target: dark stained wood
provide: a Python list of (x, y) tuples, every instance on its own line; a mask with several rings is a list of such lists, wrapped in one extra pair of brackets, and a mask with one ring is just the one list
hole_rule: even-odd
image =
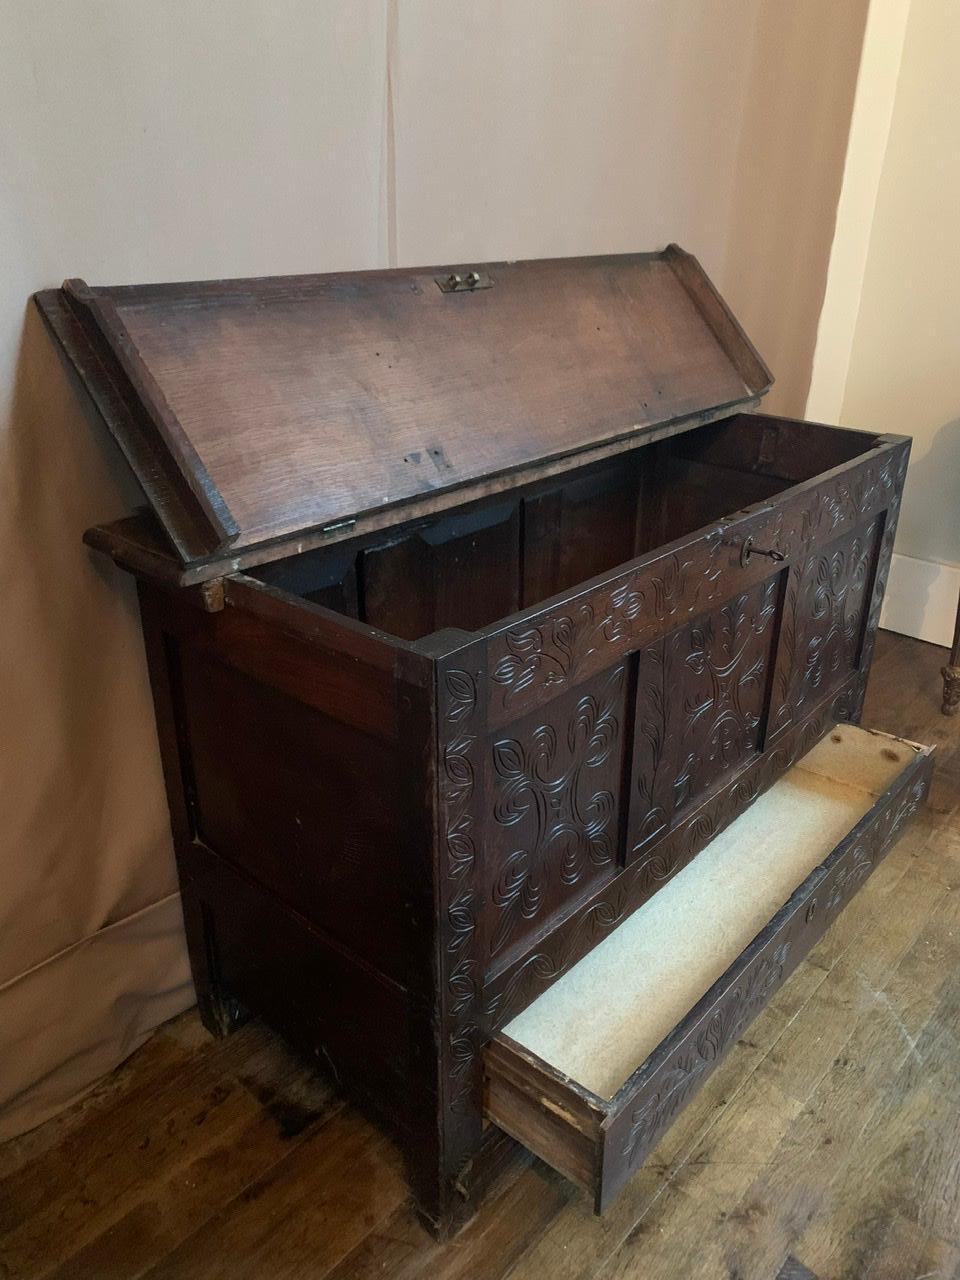
[[(390, 846), (400, 823), (400, 776), (396, 744), (379, 734), (363, 731), (337, 720), (185, 645), (178, 653), (185, 740), (189, 742), (190, 785), (195, 833), (211, 848), (224, 850), (230, 862), (298, 911), (350, 953), (405, 984), (416, 950), (408, 867), (399, 859), (383, 859), (380, 851)], [(361, 899), (370, 928), (358, 930), (354, 905)]]
[(644, 468), (645, 454), (632, 454), (622, 462), (564, 482), (524, 499), (523, 506), (522, 606), (535, 605), (634, 558), (638, 551), (638, 525), (641, 518), (640, 474)]
[[(564, 553), (539, 544), (541, 538), (553, 539), (556, 547), (574, 539), (590, 576), (714, 522), (743, 507), (753, 505), (879, 447), (889, 446), (896, 438), (750, 415), (725, 417), (704, 447), (705, 461), (696, 446), (701, 431), (671, 437), (668, 428), (652, 429), (646, 440), (658, 439), (657, 447), (622, 441), (611, 460), (573, 468), (569, 460), (529, 467), (512, 482), (531, 525), (523, 550), (530, 553), (534, 577), (523, 593), (526, 606), (576, 584), (574, 560), (562, 569)], [(477, 496), (466, 505), (456, 493), (412, 500), (404, 507), (402, 524), (395, 510), (381, 510), (321, 533), (307, 533), (297, 539), (295, 557), (281, 559), (291, 548), (270, 542), (250, 548), (232, 547), (230, 556), (195, 560), (184, 566), (176, 559), (154, 517), (144, 513), (86, 531), (85, 540), (129, 570), (165, 583), (187, 586), (242, 569), (257, 569), (257, 577), (305, 596), (310, 578), (318, 586), (345, 572), (344, 555), (395, 542), (410, 533), (434, 530), (437, 512), (451, 511), (454, 520), (481, 512), (504, 486), (492, 480), (476, 489)], [(637, 486), (636, 541), (632, 549), (627, 507), (630, 484)], [(583, 501), (586, 494), (595, 493), (598, 483), (609, 488), (607, 503)], [(542, 505), (547, 524), (538, 522), (539, 499), (553, 497)], [(562, 529), (557, 534), (557, 495), (568, 494), (560, 498)], [(536, 567), (545, 555), (546, 577)], [(765, 470), (759, 469), (754, 455), (762, 456)]]
[(664, 258), (712, 330), (718, 342), (748, 386), (767, 387), (773, 383), (770, 372), (731, 311), (702, 269), (696, 259), (672, 243), (664, 252)]
[(177, 639), (318, 710), (338, 721), (370, 733), (393, 737), (397, 733), (395, 665), (402, 646), (369, 630), (352, 629), (349, 620), (237, 576), (224, 584), (224, 610), (206, 615), (180, 593), (172, 595), (153, 590), (157, 606), (164, 614), (164, 629)]
[(452, 626), (474, 631), (518, 610), (521, 604), (520, 562), (521, 532), (519, 504), (511, 502), (435, 521), (431, 526), (361, 552), (362, 615), (368, 622), (404, 639), (415, 640)]
[(846, 429), (823, 424), (762, 414), (738, 414), (715, 427), (709, 426), (675, 442), (673, 452), (678, 457), (710, 466), (723, 467), (785, 483), (795, 483), (851, 460), (863, 450), (862, 440)]
[(497, 1124), (553, 1168), (585, 1190), (595, 1190), (598, 1176), (598, 1152), (601, 1146), (600, 1128), (607, 1113), (602, 1101), (574, 1081), (561, 1075), (526, 1049), (501, 1033), (485, 1050), (484, 1108)]
[(190, 561), (237, 531), (218, 497), (211, 505), (209, 477), (198, 470), (199, 492), (208, 491), (204, 502), (185, 480), (175, 457), (158, 436), (148, 408), (140, 399), (90, 309), (65, 290), (47, 290), (34, 296), (38, 307), (110, 429), (155, 511), (160, 514), (167, 534), (181, 560)]
[(956, 715), (960, 709), (960, 601), (958, 601), (957, 616), (952, 647), (948, 661), (942, 669), (941, 673), (943, 681), (943, 695), (942, 710), (943, 714), (949, 716)]
[(207, 525), (216, 546), (230, 545), (240, 531), (187, 433), (166, 401), (163, 392), (123, 323), (112, 300), (95, 294), (82, 280), (66, 280), (61, 293), (74, 313), (88, 316), (105, 342), (111, 358), (116, 361), (124, 385), (128, 386), (136, 404), (142, 407), (158, 438), (162, 451), (169, 455), (175, 467), (174, 474), (185, 478), (187, 490), (201, 520)]
[(343, 1104), (329, 1074), (312, 1068), (256, 1023), (221, 1041), (206, 1035), (193, 1012), (166, 1026), (82, 1102), (0, 1149), (0, 1274), (31, 1279), (158, 1274), (216, 1277), (229, 1258), (231, 1276), (308, 1275), (314, 1280), (454, 1280), (544, 1280), (653, 1276), (716, 1280), (717, 1276), (773, 1278), (789, 1254), (821, 1278), (847, 1276), (892, 1280), (955, 1272), (960, 1264), (953, 1171), (960, 1142), (960, 1079), (954, 1066), (960, 976), (960, 737), (940, 713), (936, 678), (947, 651), (890, 633), (880, 634), (863, 716), (905, 736), (938, 743), (932, 802), (677, 1119), (605, 1218), (594, 1218), (586, 1196), (538, 1162), (518, 1161), (500, 1177), (485, 1206), (453, 1241), (437, 1244), (418, 1223), (412, 1204), (396, 1200), (399, 1163), (374, 1128), (329, 1127)]
[(553, 928), (509, 964), (486, 974), (483, 993), (483, 1018), (491, 1035), (628, 917), (694, 858), (703, 845), (726, 827), (839, 720), (851, 719), (858, 697), (858, 681), (853, 681), (779, 742), (777, 751), (760, 757), (713, 792), (703, 804), (692, 808), (660, 833), (657, 841), (630, 862), (622, 873), (583, 897)]
[[(630, 826), (627, 834), (626, 859), (632, 863), (655, 847), (667, 831), (678, 826), (685, 813), (698, 806), (718, 785), (751, 765), (763, 748), (775, 649), (780, 624), (786, 572), (781, 570), (720, 606), (706, 612), (639, 651), (636, 660), (636, 712), (634, 718)], [(668, 863), (661, 854), (648, 864), (655, 879), (662, 880)]]
[(485, 975), (503, 972), (528, 951), (531, 939), (560, 924), (592, 890), (599, 890), (618, 874), (630, 788), (622, 786), (630, 745), (627, 732), (634, 692), (626, 663), (620, 663), (552, 699), (548, 720), (540, 709), (523, 714), (484, 740), (485, 806), (483, 829), (484, 876), (482, 882), (485, 907), (478, 924), (476, 951)]
[[(482, 1047), (504, 1022), (662, 885), (833, 723), (859, 714), (907, 456), (906, 441), (859, 435), (818, 444), (818, 460), (842, 461), (700, 529), (702, 497), (674, 502), (676, 541), (618, 564), (660, 496), (707, 493), (722, 512), (730, 450), (711, 491), (699, 469), (688, 482), (683, 457), (662, 442), (649, 466), (643, 453), (571, 477), (522, 490), (518, 502), (479, 504), (376, 540), (368, 537), (264, 571), (270, 583), (233, 573), (212, 594), (143, 585), (144, 616), (162, 722), (174, 726), (161, 734), (175, 827), (187, 930), (204, 1018), (212, 1030), (227, 1032), (251, 1010), (267, 1018), (296, 1044), (334, 1064), (346, 1091), (383, 1118), (401, 1143), (423, 1217), (439, 1235), (458, 1227), (474, 1206), (466, 1187), (484, 1182)], [(470, 631), (494, 612), (556, 588), (551, 598)], [(756, 427), (735, 418), (728, 429), (750, 459)], [(356, 587), (337, 612), (314, 601), (350, 580)], [(604, 566), (599, 575), (563, 588), (567, 576)], [(778, 548), (778, 563), (744, 549)], [(775, 469), (777, 431), (766, 454)]]
[[(398, 511), (388, 507), (359, 516), (357, 520), (303, 533), (294, 540), (271, 540), (248, 547), (231, 547), (229, 554), (214, 554), (183, 562), (176, 557), (155, 516), (142, 514), (89, 528), (83, 539), (132, 572), (185, 587), (241, 570), (274, 565), (280, 557), (307, 553), (398, 527)], [(571, 472), (571, 460), (563, 458), (524, 467), (523, 472), (491, 477), (468, 487), (471, 503)], [(408, 501), (401, 512), (403, 522), (427, 518), (454, 509), (461, 510), (466, 494), (455, 490), (434, 492)], [(629, 437), (589, 450), (590, 465), (634, 451), (637, 443)], [(648, 428), (642, 437), (649, 442), (672, 438), (698, 425), (682, 423)], [(724, 408), (698, 415), (699, 424), (725, 418), (728, 411)]]
[[(173, 499), (158, 491), (154, 507), (185, 560), (307, 532), (442, 490), (452, 490), (554, 458), (573, 456), (667, 423), (692, 425), (715, 409), (753, 403), (772, 382), (769, 373), (694, 260), (673, 245), (666, 253), (483, 265), (494, 281), (489, 290), (444, 294), (435, 277), (471, 270), (462, 266), (175, 285), (91, 289), (80, 280), (36, 299), (119, 440), (126, 443), (131, 415), (117, 412), (88, 349), (95, 342), (112, 362), (117, 394), (136, 406), (144, 447), (126, 449), (133, 468), (150, 478), (153, 456), (166, 452)], [(82, 318), (84, 345), (58, 319), (63, 300)], [(189, 529), (182, 527), (184, 506), (197, 511)]]
[[(255, 879), (237, 871), (197, 840), (183, 860), (191, 888), (205, 908), (205, 940), (218, 986), (248, 1008), (269, 1010), (267, 1021), (294, 1045), (330, 1071), (342, 1092), (357, 1099), (394, 1131), (412, 1128), (417, 1109), (409, 1106), (411, 1044), (424, 1031), (406, 988), (364, 960), (302, 914), (282, 905), (276, 894), (264, 890)], [(270, 948), (257, 949), (250, 944), (259, 929), (270, 937)], [(357, 1035), (358, 1018), (365, 1023), (363, 1037)]]
[[(485, 1136), (483, 1051), (502, 1025), (662, 886), (838, 719), (859, 719), (893, 542), (909, 447), (905, 439), (744, 414), (770, 377), (695, 262), (673, 248), (664, 254), (495, 265), (490, 289), (441, 293), (431, 270), (99, 290), (79, 286), (40, 302), (115, 432), (136, 445), (135, 466), (151, 468), (148, 496), (169, 539), (145, 518), (91, 531), (88, 540), (141, 577), (141, 604), (190, 950), (203, 1022), (219, 1035), (258, 1015), (335, 1073), (342, 1087), (396, 1135), (421, 1217), (439, 1237), (462, 1227), (502, 1163), (504, 1145)], [(620, 1169), (589, 1183), (609, 1190), (624, 1180)]]

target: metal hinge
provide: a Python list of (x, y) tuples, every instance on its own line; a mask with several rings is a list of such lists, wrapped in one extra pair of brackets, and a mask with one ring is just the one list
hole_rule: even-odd
[(357, 521), (356, 517), (352, 517), (335, 522), (322, 527), (320, 532), (325, 535), (346, 530), (351, 528), (356, 525)]
[(445, 293), (471, 292), (492, 287), (493, 281), (489, 275), (485, 272), (475, 270), (463, 275), (454, 272), (446, 276), (439, 276), (435, 277), (436, 282), (441, 291)]

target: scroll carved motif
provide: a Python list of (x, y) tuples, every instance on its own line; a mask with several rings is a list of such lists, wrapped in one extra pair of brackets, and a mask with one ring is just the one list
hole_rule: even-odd
[(713, 614), (690, 626), (675, 642), (684, 667), (681, 701), (683, 720), (679, 736), (681, 767), (672, 784), (675, 811), (704, 791), (719, 775), (742, 764), (758, 747), (758, 731), (764, 709), (764, 699), (779, 581), (773, 578), (750, 593), (739, 595)]
[(805, 556), (796, 569), (784, 630), (786, 659), (781, 666), (780, 715), (792, 713), (838, 683), (856, 667), (869, 604), (867, 592), (878, 547), (881, 523), (878, 519)]
[(446, 918), (444, 934), (445, 966), (444, 1026), (446, 1039), (444, 1101), (453, 1119), (451, 1126), (476, 1124), (476, 1084), (474, 1068), (480, 1048), (479, 1007), (481, 977), (475, 953), (478, 913), (476, 804), (479, 734), (481, 717), (479, 709), (479, 672), (463, 669), (449, 669), (441, 674), (439, 694), (440, 754), (440, 813), (444, 841)]
[[(683, 548), (612, 576), (574, 601), (550, 607), (470, 648), (471, 657), (439, 670), (439, 823), (443, 864), (442, 1015), (446, 1168), (470, 1158), (479, 1142), (481, 1103), (480, 1049), (491, 1033), (565, 971), (687, 862), (837, 720), (856, 718), (862, 697), (866, 662), (875, 631), (908, 453), (889, 447), (831, 480), (785, 495), (768, 509), (712, 528)], [(550, 784), (569, 773), (571, 747), (567, 729), (580, 697), (594, 696), (613, 666), (636, 652), (640, 671), (668, 633), (684, 634), (715, 605), (751, 592), (770, 571), (761, 563), (744, 570), (724, 538), (750, 532), (758, 545), (777, 545), (794, 563), (823, 544), (853, 534), (881, 512), (876, 572), (864, 628), (861, 670), (839, 675), (837, 691), (830, 696), (828, 679), (813, 687), (803, 719), (786, 725), (771, 746), (698, 805), (693, 800), (677, 826), (626, 870), (604, 860), (603, 805), (589, 808), (598, 793), (620, 794), (616, 779), (583, 787), (578, 818), (559, 818)], [(527, 833), (543, 813), (548, 831), (555, 820), (578, 826), (577, 857), (561, 855), (536, 894)], [(625, 715), (616, 713), (618, 743), (602, 764), (586, 765), (587, 746), (603, 713), (597, 710), (580, 731), (581, 779), (600, 774), (621, 756)], [(662, 1098), (661, 1116), (678, 1110), (688, 1092), (683, 1073), (650, 1081)], [(839, 889), (830, 884), (821, 914), (828, 919), (870, 869), (859, 858)], [(500, 914), (511, 916), (489, 975), (489, 946)], [(719, 1023), (703, 1041), (704, 1052), (719, 1054), (730, 1040)], [(529, 953), (514, 961), (527, 922), (541, 938)], [(638, 1138), (633, 1158), (639, 1159), (658, 1122), (653, 1112)], [(649, 706), (650, 750), (657, 752), (657, 723), (662, 714), (653, 698)], [(499, 822), (493, 813), (496, 792), (516, 821)], [(568, 913), (553, 916), (558, 894), (575, 894)], [(494, 759), (494, 743), (519, 742), (522, 753), (506, 748)], [(525, 867), (508, 859), (522, 849), (529, 856)], [(675, 703), (677, 691), (669, 685), (660, 702)], [(491, 861), (505, 876), (491, 877), (485, 868)], [(492, 899), (493, 882), (498, 881), (501, 905)], [(551, 725), (555, 738), (535, 732)], [(706, 1072), (712, 1061), (696, 1053)], [(605, 828), (616, 830), (619, 814)]]
[(854, 681), (789, 734), (772, 750), (757, 758), (747, 774), (732, 781), (676, 827), (650, 852), (609, 882), (542, 941), (535, 951), (484, 987), (484, 1016), (492, 1032), (559, 977), (687, 863), (706, 843), (722, 830), (797, 759), (811, 749), (834, 721), (846, 719), (859, 694), (858, 682)]
[(791, 561), (798, 562), (816, 545), (840, 536), (898, 500), (906, 464), (906, 451), (901, 447), (879, 451), (840, 475), (773, 500), (768, 514), (760, 513), (749, 521), (729, 519), (708, 530), (681, 549), (633, 567), (594, 588), (571, 605), (549, 607), (491, 639), (492, 706), (500, 717), (537, 704), (569, 685), (591, 675), (630, 652), (643, 648), (672, 628), (706, 610), (710, 604), (756, 582), (762, 571), (743, 570), (729, 540), (741, 541), (748, 530), (758, 545), (777, 546)]
[(501, 640), (502, 652), (492, 669), (492, 681), (500, 687), (503, 708), (510, 709), (523, 700), (524, 693), (539, 686), (548, 690), (569, 684), (607, 660), (613, 660), (646, 632), (655, 633), (672, 619), (687, 615), (716, 598), (721, 572), (721, 531), (709, 533), (693, 554), (672, 553), (605, 586), (569, 611), (506, 631)]
[(495, 738), (491, 745), (493, 818), (487, 855), (492, 866), (492, 919), (486, 951), (492, 961), (541, 919), (556, 910), (573, 892), (580, 893), (585, 883), (611, 866), (615, 859), (625, 694), (625, 668), (621, 665), (605, 676), (552, 703), (550, 721), (521, 721), (512, 726), (511, 738)]
[(811, 702), (838, 683), (856, 663), (864, 669), (869, 665), (891, 558), (908, 455), (907, 449), (900, 448), (819, 489), (801, 510), (797, 534), (788, 549), (793, 560), (785, 605), (771, 733), (781, 732)]
[(765, 708), (779, 594), (779, 574), (679, 629), (639, 654), (633, 762), (634, 812), (631, 816), (630, 847), (634, 853), (652, 844), (682, 810), (725, 774), (741, 767), (758, 748)]

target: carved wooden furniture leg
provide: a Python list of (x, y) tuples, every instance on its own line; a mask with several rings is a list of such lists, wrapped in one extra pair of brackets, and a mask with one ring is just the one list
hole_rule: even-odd
[(960, 601), (958, 601), (958, 608), (957, 619), (949, 664), (942, 668), (943, 686), (943, 692), (942, 713), (947, 716), (956, 715), (960, 709)]

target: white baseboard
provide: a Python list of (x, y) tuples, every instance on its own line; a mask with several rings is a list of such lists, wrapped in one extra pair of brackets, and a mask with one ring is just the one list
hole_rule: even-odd
[(894, 553), (892, 559), (887, 588), (880, 620), (881, 627), (943, 646), (949, 646), (953, 639), (960, 589), (960, 566), (926, 561)]

